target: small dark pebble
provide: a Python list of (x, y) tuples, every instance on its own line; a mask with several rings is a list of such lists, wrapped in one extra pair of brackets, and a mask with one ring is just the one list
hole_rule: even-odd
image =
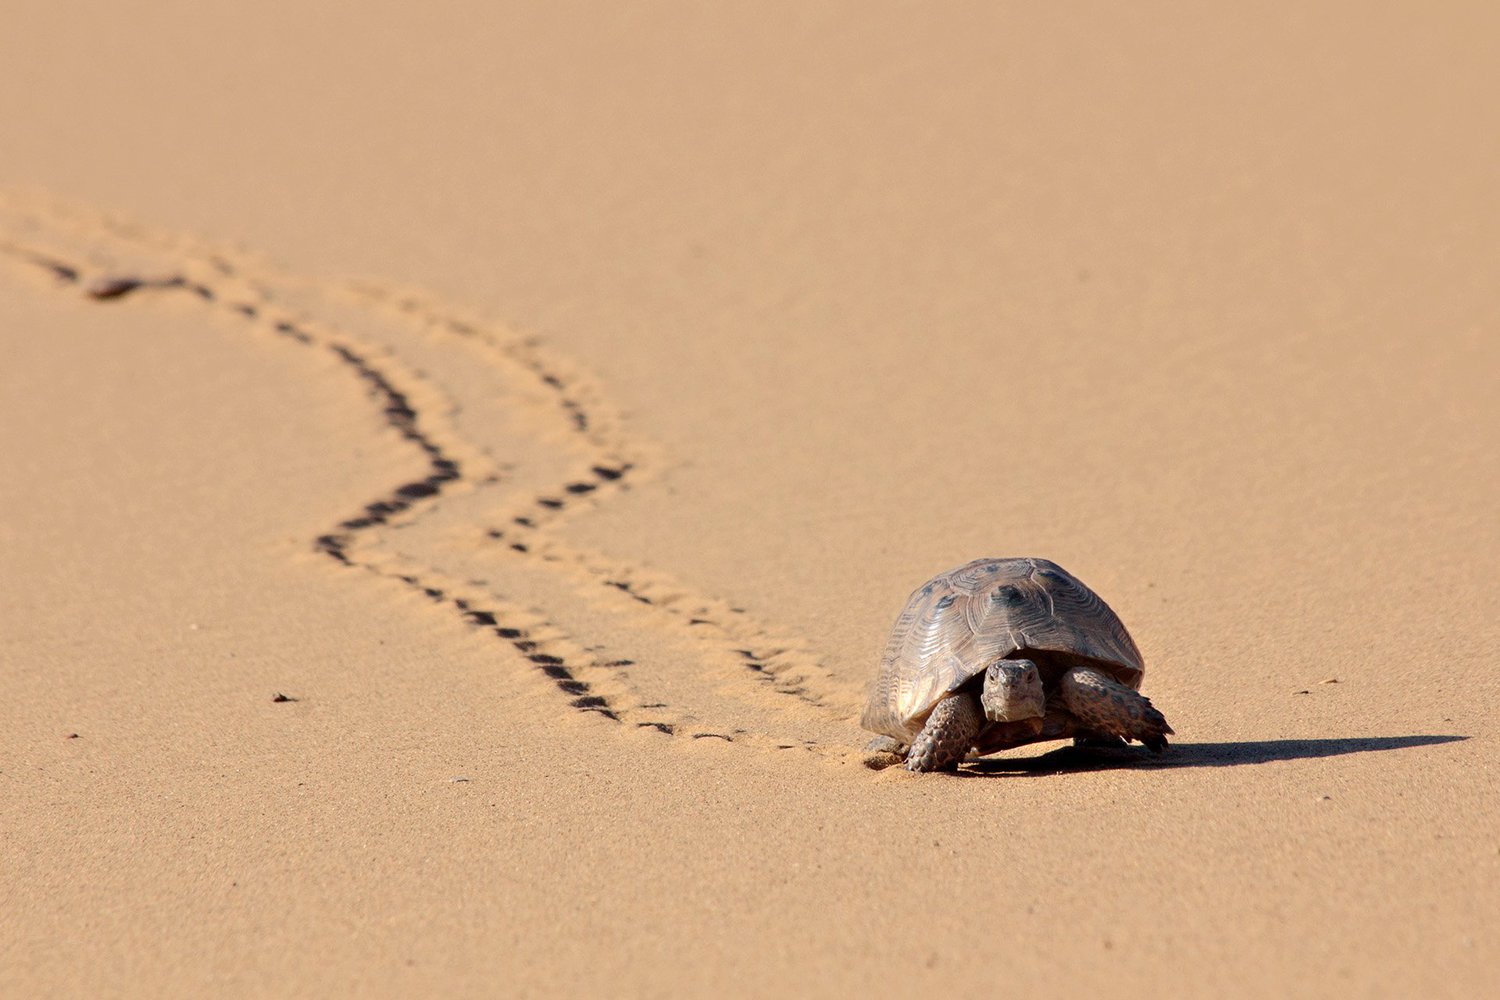
[(280, 703), (295, 702), (299, 700), (298, 698), (290, 696), (280, 692), (274, 694), (272, 701), (275, 703)]

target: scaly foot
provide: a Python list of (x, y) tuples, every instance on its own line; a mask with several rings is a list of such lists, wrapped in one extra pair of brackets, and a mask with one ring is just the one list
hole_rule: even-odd
[(1174, 733), (1162, 714), (1153, 707), (1149, 699), (1099, 670), (1085, 667), (1075, 667), (1063, 675), (1060, 687), (1065, 706), (1078, 721), (1080, 727), (1091, 734), (1117, 736), (1127, 740), (1138, 740), (1156, 753), (1167, 746), (1166, 736)]
[(970, 692), (956, 692), (945, 697), (933, 710), (924, 728), (913, 742), (906, 759), (905, 769), (912, 771), (927, 771), (955, 769), (968, 753), (984, 722), (984, 715), (977, 698)]

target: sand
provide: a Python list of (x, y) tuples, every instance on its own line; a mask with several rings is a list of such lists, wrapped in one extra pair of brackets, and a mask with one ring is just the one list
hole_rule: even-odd
[[(0, 457), (0, 995), (13, 996), (1172, 994), (1194, 996), (1484, 996), (1500, 976), (1500, 528), (1500, 210), (1492, 11), (1465, 8), (1205, 10), (1186, 5), (808, 6), (403, 5), (214, 7), (20, 4), (0, 40)], [(1016, 750), (946, 776), (867, 768), (857, 717), (888, 628), (911, 588), (978, 555), (1047, 555), (1083, 578), (1119, 611), (1147, 658), (1146, 690), (1178, 732), (1164, 756)]]

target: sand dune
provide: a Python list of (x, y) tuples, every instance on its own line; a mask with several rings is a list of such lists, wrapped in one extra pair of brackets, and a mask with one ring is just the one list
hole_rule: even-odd
[[(448, 7), (421, 16), (375, 5), (358, 24), (325, 13), (28, 15), (29, 38), (0, 42), (14, 150), (0, 167), (0, 519), (7, 621), (0, 661), (0, 994), (839, 995), (925, 991), (1485, 996), (1500, 969), (1500, 792), (1495, 761), (1500, 479), (1493, 110), (1481, 15), (976, 10), (972, 17), (796, 7), (796, 15)], [(1086, 580), (1122, 615), (1148, 662), (1144, 688), (1178, 732), (1164, 755), (1028, 747), (933, 776), (867, 768), (857, 716), (892, 619), (913, 585), (978, 555), (1048, 555)]]

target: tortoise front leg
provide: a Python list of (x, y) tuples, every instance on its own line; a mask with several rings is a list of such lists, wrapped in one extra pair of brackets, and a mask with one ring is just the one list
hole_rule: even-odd
[(977, 697), (968, 691), (950, 694), (939, 702), (930, 715), (925, 726), (915, 739), (907, 755), (905, 767), (910, 771), (952, 770), (965, 759), (984, 723), (985, 717)]
[(1085, 667), (1075, 667), (1066, 672), (1061, 679), (1060, 690), (1064, 706), (1077, 719), (1078, 729), (1091, 736), (1115, 736), (1128, 740), (1138, 740), (1156, 753), (1167, 745), (1166, 735), (1174, 733), (1163, 716), (1145, 696), (1096, 669)]

